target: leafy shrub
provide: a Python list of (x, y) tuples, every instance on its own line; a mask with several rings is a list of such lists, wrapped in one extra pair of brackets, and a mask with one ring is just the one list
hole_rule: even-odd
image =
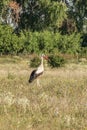
[(38, 56), (34, 56), (30, 61), (30, 67), (38, 67), (39, 66), (41, 61), (39, 57)]
[(39, 33), (37, 32), (29, 32), (28, 37), (27, 35), (28, 42), (27, 40), (28, 43), (26, 47), (25, 45), (25, 47), (27, 51), (27, 52), (32, 53), (38, 53), (39, 51), (38, 43), (38, 39)]
[(0, 53), (5, 54), (16, 54), (20, 52), (22, 53), (24, 48), (25, 39), (27, 39), (23, 36), (25, 35), (21, 33), (19, 38), (16, 34), (13, 34), (12, 31), (13, 31), (12, 28), (6, 25), (0, 25)]
[(56, 33), (54, 34), (53, 32), (46, 30), (42, 32), (33, 32), (25, 31), (20, 33), (20, 36), (16, 36), (18, 35), (12, 33), (13, 29), (8, 26), (4, 25), (0, 25), (0, 53), (5, 54), (16, 54), (23, 53), (25, 52), (29, 54), (30, 53), (34, 53), (38, 54), (44, 52), (44, 53), (48, 53), (53, 54), (56, 50), (56, 53), (61, 52), (59, 53), (76, 54), (78, 52), (80, 52), (81, 46), (80, 48), (81, 39), (81, 35), (79, 33), (77, 34), (74, 33), (70, 35), (61, 35), (60, 33)]
[(62, 56), (56, 55), (50, 55), (49, 58), (48, 63), (51, 67), (55, 68), (53, 67), (60, 67), (64, 65), (65, 64), (65, 60)]
[(58, 44), (58, 49), (59, 49), (61, 53), (74, 54), (76, 54), (81, 48), (81, 44), (80, 46), (81, 40), (81, 34), (77, 33), (79, 34), (72, 33), (74, 34), (68, 35), (62, 35), (61, 34), (60, 39), (61, 37), (60, 42), (56, 43)]
[(54, 48), (54, 34), (51, 32), (46, 30), (46, 31), (41, 32), (39, 33), (38, 42), (39, 50), (44, 52), (47, 53), (47, 52), (50, 53)]
[(87, 47), (81, 47), (81, 50), (79, 55), (80, 59), (82, 57), (87, 58)]

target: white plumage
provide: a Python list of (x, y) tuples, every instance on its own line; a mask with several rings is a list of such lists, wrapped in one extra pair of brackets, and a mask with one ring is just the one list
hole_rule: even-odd
[(39, 74), (43, 72), (44, 70), (43, 59), (43, 55), (41, 58), (41, 64), (37, 69), (36, 74)]

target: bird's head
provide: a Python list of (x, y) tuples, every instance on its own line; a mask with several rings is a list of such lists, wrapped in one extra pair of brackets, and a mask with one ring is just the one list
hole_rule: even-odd
[(44, 54), (42, 54), (41, 57), (42, 57), (46, 60), (48, 60), (48, 56)]

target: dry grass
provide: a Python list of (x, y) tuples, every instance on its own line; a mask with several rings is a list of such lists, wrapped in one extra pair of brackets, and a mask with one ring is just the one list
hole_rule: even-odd
[(41, 78), (41, 85), (39, 88), (36, 84), (35, 80), (32, 84), (28, 84), (28, 80), (30, 72), (31, 72), (32, 68), (29, 68), (28, 61), (28, 59), (21, 58), (17, 57), (3, 57), (5, 58), (0, 58), (0, 130), (87, 130), (87, 65), (85, 64), (69, 64), (62, 68), (56, 69), (51, 69), (47, 67), (45, 68), (45, 72)]

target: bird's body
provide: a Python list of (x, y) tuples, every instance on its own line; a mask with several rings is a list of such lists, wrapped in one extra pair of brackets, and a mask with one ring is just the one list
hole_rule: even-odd
[(46, 60), (46, 58), (43, 54), (41, 57), (41, 63), (39, 67), (31, 72), (29, 80), (29, 83), (33, 83), (31, 82), (36, 79), (38, 77), (43, 74), (44, 70), (43, 59), (45, 58)]
[(37, 73), (39, 74), (35, 73), (38, 71), (37, 70), (33, 70), (31, 73), (29, 80), (29, 83), (32, 83), (33, 81), (34, 80), (39, 76), (44, 73), (43, 72)]
[(37, 77), (35, 73), (36, 73), (36, 70), (33, 70), (31, 73), (29, 80), (29, 84), (30, 83)]

